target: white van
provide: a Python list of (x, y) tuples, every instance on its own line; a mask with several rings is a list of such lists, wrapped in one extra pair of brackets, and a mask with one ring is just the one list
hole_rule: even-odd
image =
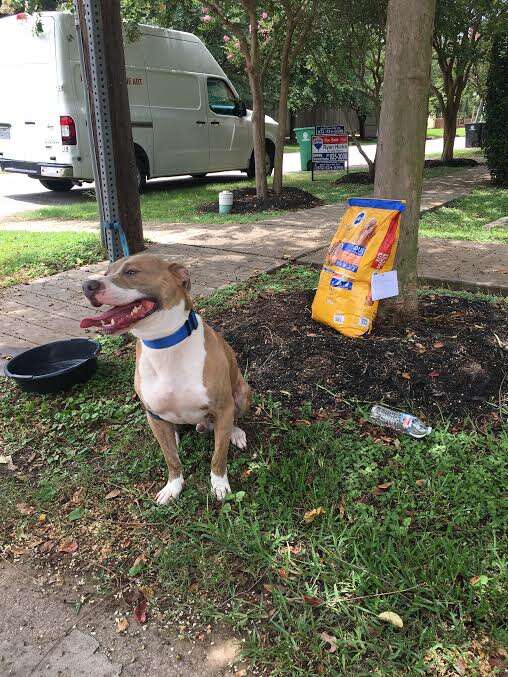
[[(125, 57), (132, 126), (140, 190), (148, 178), (188, 174), (198, 177), (215, 171), (240, 170), (254, 175), (253, 142), (251, 112), (246, 110), (231, 82), (202, 42), (194, 34), (140, 25), (140, 34), (136, 41), (126, 44)], [(84, 94), (73, 15), (67, 13), (45, 12), (38, 16), (40, 27), (36, 31), (36, 18), (25, 13), (0, 19), (0, 170), (22, 173), (37, 179), (50, 190), (70, 190), (75, 183), (92, 182), (93, 176), (84, 105)], [(273, 119), (266, 117), (266, 162), (268, 173), (272, 172), (277, 124)]]

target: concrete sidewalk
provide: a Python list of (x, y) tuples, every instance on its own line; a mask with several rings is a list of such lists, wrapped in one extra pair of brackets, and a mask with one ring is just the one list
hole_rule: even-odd
[[(265, 221), (249, 224), (206, 225), (196, 224), (149, 224), (145, 231), (146, 236), (158, 244), (152, 249), (171, 260), (184, 261), (191, 271), (194, 295), (207, 295), (226, 284), (245, 280), (261, 272), (272, 270), (290, 260), (319, 264), (346, 205), (339, 204), (298, 211)], [(12, 347), (24, 348), (62, 338), (84, 335), (78, 321), (91, 310), (80, 291), (81, 283), (90, 273), (105, 270), (106, 263), (99, 263), (6, 289), (0, 296), (0, 311), (2, 318), (0, 329), (0, 353), (8, 353)], [(419, 274), (426, 282), (440, 285), (447, 284), (469, 288), (480, 287), (497, 291), (508, 288), (508, 246), (445, 240), (422, 239), (420, 243)], [(477, 167), (425, 181), (422, 203), (422, 210), (432, 209), (466, 194), (488, 177), (485, 167)], [(43, 229), (51, 229), (55, 224), (42, 223)], [(31, 224), (35, 230), (38, 224)]]

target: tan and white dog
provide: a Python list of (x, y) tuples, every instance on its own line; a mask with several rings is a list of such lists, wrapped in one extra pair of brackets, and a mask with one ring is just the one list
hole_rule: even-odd
[(239, 371), (235, 354), (229, 345), (194, 312), (190, 295), (190, 275), (185, 267), (149, 254), (139, 254), (121, 259), (110, 266), (105, 274), (91, 277), (83, 283), (83, 291), (93, 306), (109, 305), (111, 309), (100, 315), (82, 320), (81, 328), (98, 326), (107, 334), (120, 334), (129, 331), (138, 339), (136, 349), (135, 390), (146, 409), (148, 422), (164, 453), (169, 473), (168, 482), (157, 495), (157, 502), (163, 504), (178, 497), (184, 484), (178, 450), (178, 435), (175, 424), (194, 424), (199, 433), (214, 430), (215, 446), (211, 464), (211, 489), (221, 501), (230, 490), (227, 473), (227, 458), (230, 441), (242, 450), (246, 445), (246, 434), (236, 424), (238, 418), (245, 413), (250, 403), (250, 389)]

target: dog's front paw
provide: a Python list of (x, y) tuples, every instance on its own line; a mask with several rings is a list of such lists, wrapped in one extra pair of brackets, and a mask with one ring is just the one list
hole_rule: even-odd
[(212, 493), (218, 500), (222, 501), (227, 494), (231, 492), (230, 486), (228, 481), (227, 472), (223, 476), (215, 475), (212, 470), (211, 475), (211, 483)]
[(180, 494), (183, 487), (184, 481), (182, 475), (176, 478), (167, 482), (167, 483), (158, 493), (156, 497), (156, 502), (161, 505), (165, 505), (170, 501), (176, 499)]
[(247, 445), (246, 433), (240, 427), (234, 426), (231, 433), (231, 443), (240, 449), (245, 449)]

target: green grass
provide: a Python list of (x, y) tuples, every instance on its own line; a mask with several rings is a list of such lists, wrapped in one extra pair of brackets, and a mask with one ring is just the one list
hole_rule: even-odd
[(52, 233), (0, 230), (0, 288), (27, 281), (34, 278), (53, 274), (74, 267), (103, 260), (104, 256), (101, 250), (99, 237), (94, 233), (64, 232)]
[[(210, 177), (202, 182), (186, 181), (167, 182), (162, 189), (159, 184), (149, 184), (146, 192), (141, 197), (141, 209), (144, 222), (189, 223), (247, 223), (271, 218), (287, 213), (282, 211), (267, 211), (251, 214), (221, 215), (217, 213), (201, 213), (197, 212), (199, 205), (217, 200), (218, 193), (222, 190), (253, 186), (254, 182), (247, 180), (218, 180)], [(338, 172), (331, 177), (327, 174), (317, 174), (314, 183), (309, 172), (303, 173), (292, 173), (285, 176), (285, 186), (298, 187), (313, 194), (328, 204), (342, 202), (350, 196), (360, 196), (369, 194), (373, 187), (357, 184), (334, 185), (334, 181), (345, 172)], [(46, 219), (69, 220), (97, 220), (98, 213), (94, 195), (91, 190), (88, 198), (76, 204), (58, 205), (46, 207), (16, 215), (12, 220), (35, 220)], [(446, 168), (425, 169), (425, 176), (430, 177), (453, 173), (454, 169)], [(353, 169), (353, 173), (362, 169)]]
[(424, 237), (435, 237), (459, 239), (477, 241), (508, 242), (508, 230), (504, 228), (485, 229), (483, 226), (508, 214), (508, 190), (494, 187), (477, 188), (470, 194), (423, 216), (420, 223), (420, 235)]
[[(359, 411), (336, 427), (331, 420), (311, 421), (306, 407), (295, 421), (279, 403), (259, 397), (255, 403), (248, 452), (232, 452), (228, 471), (234, 492), (221, 507), (213, 503), (208, 493), (211, 438), (190, 431), (183, 435), (181, 453), (187, 483), (179, 503), (159, 508), (152, 498), (165, 480), (163, 457), (148, 431), (139, 404), (132, 399), (133, 347), (118, 339), (104, 340), (100, 368), (93, 380), (63, 396), (24, 395), (3, 379), (0, 406), (0, 438), (3, 454), (11, 454), (24, 471), (3, 475), (0, 508), (0, 547), (8, 557), (12, 546), (42, 560), (37, 544), (55, 542), (51, 557), (58, 566), (69, 557), (58, 555), (58, 544), (65, 536), (77, 542), (72, 568), (87, 572), (103, 590), (150, 587), (149, 612), (152, 620), (160, 614), (185, 635), (192, 624), (227, 623), (247, 638), (243, 648), (249, 660), (273, 675), (455, 674), (453, 665), (464, 662), (466, 674), (480, 674), (478, 662), (488, 656), (488, 645), (504, 642), (507, 598), (503, 496), (507, 480), (508, 427), (500, 431), (449, 428), (445, 422), (421, 442), (401, 436), (398, 445), (366, 433)], [(273, 276), (264, 275), (253, 284), (229, 288), (206, 300), (206, 312), (217, 312), (269, 290), (312, 287), (316, 272), (301, 268), (287, 268)], [(396, 611), (404, 620), (402, 631), (380, 622), (376, 616), (383, 611)], [(309, 525), (303, 519), (305, 513), (320, 506), (325, 512)], [(320, 635), (325, 632), (335, 638), (337, 651), (330, 654)], [(394, 482), (385, 492), (375, 496), (374, 487), (384, 482)], [(134, 561), (142, 553), (147, 561), (133, 570)], [(104, 498), (114, 488), (120, 493), (113, 501)], [(33, 510), (19, 512), (20, 501)]]
[[(427, 128), (427, 138), (442, 138), (444, 134), (444, 130), (435, 128)], [(456, 131), (456, 137), (465, 137), (465, 127), (458, 127)]]

